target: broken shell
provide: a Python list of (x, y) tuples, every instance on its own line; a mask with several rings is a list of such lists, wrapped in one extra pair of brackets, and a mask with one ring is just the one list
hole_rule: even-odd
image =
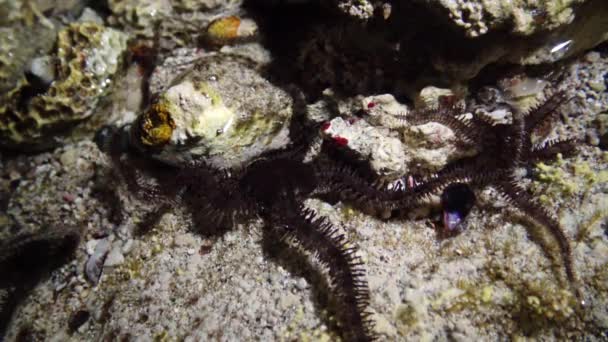
[(252, 19), (240, 18), (236, 16), (229, 16), (213, 20), (206, 29), (205, 38), (208, 43), (215, 45), (225, 45), (248, 39), (254, 37), (258, 30), (257, 24)]
[(110, 242), (107, 238), (102, 240), (98, 241), (91, 256), (87, 259), (85, 266), (85, 275), (88, 281), (89, 281), (96, 286), (101, 276), (105, 260), (107, 256), (111, 246)]

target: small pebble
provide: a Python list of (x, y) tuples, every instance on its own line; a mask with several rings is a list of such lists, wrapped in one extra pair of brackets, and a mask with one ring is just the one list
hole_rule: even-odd
[(87, 261), (85, 265), (85, 273), (87, 278), (93, 285), (97, 284), (101, 275), (105, 259), (109, 251), (110, 247), (110, 243), (107, 239), (103, 239), (98, 241), (94, 248), (93, 252)]
[(59, 158), (62, 165), (66, 168), (70, 168), (74, 167), (79, 157), (79, 151), (76, 149), (70, 149), (61, 154), (60, 158)]
[(307, 281), (303, 278), (299, 278), (295, 284), (296, 288), (300, 290), (302, 290), (306, 289), (307, 285)]
[(125, 255), (130, 253), (132, 249), (134, 244), (134, 240), (132, 239), (128, 239), (124, 244), (122, 248), (122, 253), (125, 254)]
[(286, 310), (298, 304), (299, 302), (299, 297), (293, 294), (289, 293), (286, 294), (282, 296), (281, 296), (278, 303), (281, 310)]
[(106, 267), (110, 267), (119, 265), (123, 263), (124, 261), (124, 257), (121, 251), (121, 247), (114, 247), (111, 251), (106, 258), (104, 265)]

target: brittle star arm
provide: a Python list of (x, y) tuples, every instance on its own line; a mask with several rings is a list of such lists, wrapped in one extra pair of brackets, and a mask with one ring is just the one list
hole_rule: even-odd
[(576, 145), (577, 139), (571, 138), (573, 139), (555, 139), (544, 142), (543, 144), (537, 145), (531, 148), (528, 158), (529, 162), (537, 162), (543, 160), (553, 159), (557, 154), (561, 154), (564, 156), (570, 156), (574, 154), (576, 150)]
[(497, 187), (510, 203), (548, 230), (558, 243), (561, 253), (567, 277), (577, 296), (582, 300), (582, 295), (577, 285), (578, 281), (573, 265), (572, 253), (570, 243), (558, 221), (542, 207), (536, 203), (532, 197), (514, 180), (509, 180), (497, 184)]
[(184, 204), (191, 212), (197, 224), (204, 224), (208, 227), (213, 226), (224, 228), (233, 226), (235, 218), (246, 217), (252, 210), (247, 204), (239, 188), (238, 181), (241, 176), (239, 170), (221, 170), (210, 166), (203, 161), (198, 161), (190, 164), (181, 169), (175, 180), (177, 187), (181, 189), (178, 195), (178, 202)]
[(572, 98), (567, 95), (565, 91), (558, 91), (554, 92), (550, 89), (545, 92), (544, 96), (546, 100), (533, 107), (526, 111), (523, 115), (525, 122), (525, 129), (526, 127), (525, 135), (528, 136), (538, 127), (544, 122), (552, 117), (556, 112), (560, 106), (570, 101)]
[(335, 162), (325, 161), (316, 161), (313, 165), (313, 169), (318, 183), (315, 190), (311, 195), (319, 197), (326, 195), (337, 195), (339, 199), (347, 202), (359, 208), (378, 212), (385, 210), (385, 202), (401, 194), (394, 191), (380, 188), (377, 184), (372, 184), (361, 176), (352, 168), (346, 165)]
[(481, 133), (484, 129), (488, 129), (491, 125), (485, 121), (478, 118), (468, 119), (456, 116), (462, 109), (454, 106), (450, 107), (441, 106), (437, 108), (413, 111), (401, 119), (409, 125), (422, 125), (431, 122), (439, 123), (451, 129), (457, 137), (465, 142), (475, 144), (481, 143)]
[(338, 314), (346, 334), (345, 338), (349, 341), (370, 341), (375, 339), (374, 323), (368, 310), (370, 295), (362, 260), (357, 255), (357, 248), (324, 217), (317, 217), (313, 211), (300, 206), (297, 210), (279, 210), (272, 214), (272, 226), (283, 239), (289, 242), (294, 242), (313, 254), (322, 264), (328, 268), (333, 290), (344, 307)]

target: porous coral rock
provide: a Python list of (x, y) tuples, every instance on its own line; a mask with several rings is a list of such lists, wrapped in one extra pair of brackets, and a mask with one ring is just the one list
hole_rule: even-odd
[[(49, 0), (2, 0), (0, 3), (0, 26), (18, 25), (22, 25), (30, 26), (36, 23), (41, 23), (50, 28), (57, 25), (59, 21), (63, 23), (73, 21), (73, 18), (78, 17), (88, 1), (84, 0), (67, 0), (63, 1)], [(42, 39), (31, 39), (29, 43), (38, 43), (37, 40), (44, 40)]]
[(117, 23), (136, 30), (145, 30), (152, 36), (153, 30), (160, 19), (172, 13), (173, 8), (171, 2), (162, 0), (148, 0), (140, 1), (118, 0), (110, 0), (107, 5), (112, 13), (110, 20), (113, 23)]
[(289, 142), (287, 127), (293, 112), (293, 101), (290, 94), (272, 84), (260, 75), (258, 64), (246, 58), (227, 54), (218, 54), (205, 57), (195, 63), (192, 69), (179, 76), (169, 88), (160, 94), (158, 100), (145, 112), (139, 118), (134, 126), (133, 135), (135, 143), (146, 149), (154, 150), (154, 157), (170, 163), (179, 163), (194, 158), (205, 157), (208, 162), (218, 167), (232, 167), (240, 165), (268, 149), (280, 148)]
[(483, 35), (491, 31), (502, 30), (506, 29), (518, 35), (531, 35), (540, 31), (552, 30), (572, 22), (577, 14), (576, 10), (581, 4), (592, 1), (586, 0), (550, 0), (546, 1), (520, 0), (511, 1), (507, 0), (440, 0), (438, 1), (426, 1), (429, 5), (446, 14), (452, 24), (463, 29), (468, 37), (475, 37)]
[(21, 77), (14, 88), (3, 94), (0, 100), (0, 144), (11, 147), (46, 148), (57, 132), (63, 130), (92, 115), (99, 101), (108, 92), (112, 77), (120, 68), (122, 55), (126, 48), (127, 37), (119, 31), (91, 23), (74, 23), (59, 32), (56, 44), (57, 48), (53, 56), (57, 61), (56, 78), (47, 89), (40, 89), (39, 85), (30, 83), (25, 77)]
[[(489, 2), (498, 4), (505, 9), (496, 13), (500, 16), (506, 15), (494, 25), (488, 26), (488, 33), (474, 39), (463, 39), (460, 49), (473, 55), (466, 59), (458, 60), (451, 58), (449, 54), (437, 54), (433, 59), (433, 64), (436, 69), (450, 74), (457, 79), (468, 79), (475, 76), (486, 65), (494, 63), (500, 64), (509, 63), (524, 65), (536, 65), (546, 63), (553, 63), (575, 55), (608, 40), (608, 3), (600, 0), (531, 2), (523, 1), (490, 1), (486, 2), (445, 0), (440, 3), (447, 4), (468, 4), (464, 7), (480, 7), (480, 13), (492, 13), (484, 8)], [(507, 35), (500, 31), (510, 27), (514, 29)], [(476, 36), (480, 31), (465, 31)], [(477, 21), (482, 28), (486, 23), (482, 20)], [(534, 20), (521, 20), (532, 16)], [(477, 25), (470, 24), (471, 29)], [(473, 21), (478, 20), (472, 15)]]
[(397, 101), (392, 94), (380, 94), (366, 97), (361, 100), (361, 108), (368, 116), (368, 121), (374, 124), (389, 127), (393, 127), (399, 124), (399, 120), (395, 117), (406, 115), (409, 110), (407, 106)]
[[(214, 51), (207, 51), (203, 49), (194, 47), (190, 48), (178, 48), (171, 51), (169, 55), (162, 59), (153, 71), (149, 80), (149, 91), (152, 96), (156, 96), (161, 92), (167, 89), (171, 84), (176, 75), (182, 74), (193, 67), (197, 60), (207, 56), (216, 55)], [(270, 63), (272, 59), (270, 51), (265, 48), (258, 42), (249, 42), (241, 44), (224, 46), (218, 51), (225, 54), (242, 56), (252, 60), (259, 64), (266, 64)]]
[[(351, 21), (340, 21), (334, 26), (320, 28), (301, 48), (300, 61), (304, 70), (316, 69), (322, 71), (314, 75), (307, 73), (303, 81), (317, 87), (331, 87), (353, 93), (387, 92), (397, 87), (407, 93), (431, 81), (438, 81), (449, 86), (458, 85), (477, 76), (487, 66), (497, 64), (535, 65), (558, 62), (595, 46), (608, 39), (608, 2), (601, 0), (538, 1), (474, 0), (453, 0), (431, 1), (420, 0), (392, 3), (390, 16), (385, 20), (380, 20), (381, 11), (379, 6), (372, 25), (361, 23), (359, 15), (353, 14)], [(339, 6), (350, 1), (337, 1)]]
[(374, 5), (370, 1), (366, 0), (345, 0), (338, 2), (338, 8), (343, 12), (353, 17), (364, 19), (368, 19), (372, 17), (374, 10)]
[(407, 158), (402, 144), (398, 138), (391, 137), (386, 130), (369, 125), (366, 121), (354, 118), (346, 121), (340, 117), (336, 117), (322, 128), (324, 134), (327, 138), (344, 147), (354, 152), (362, 160), (369, 160), (370, 166), (378, 175), (390, 178), (397, 178), (407, 172), (405, 165)]
[[(403, 131), (403, 138), (406, 168), (407, 172), (434, 171), (439, 170), (449, 162), (475, 153), (475, 149), (465, 147), (460, 143), (451, 129), (439, 123), (431, 122), (421, 125), (410, 125), (407, 121), (408, 107), (400, 103), (390, 94), (368, 96), (361, 100), (361, 107), (368, 115), (368, 121), (376, 125)], [(454, 93), (450, 90), (430, 86), (422, 89), (416, 98), (421, 108), (435, 108), (439, 106), (442, 97), (454, 97)]]
[(150, 86), (148, 90), (152, 96), (157, 96), (169, 87), (176, 76), (185, 72), (192, 68), (196, 61), (207, 55), (205, 52), (200, 49), (194, 48), (179, 48), (172, 51), (172, 54), (163, 59), (153, 71), (148, 82)]
[(425, 173), (438, 171), (452, 161), (468, 156), (474, 155), (476, 151), (475, 148), (463, 146), (451, 129), (437, 122), (430, 122), (420, 125), (408, 126), (404, 131), (404, 140), (408, 153), (410, 169)]

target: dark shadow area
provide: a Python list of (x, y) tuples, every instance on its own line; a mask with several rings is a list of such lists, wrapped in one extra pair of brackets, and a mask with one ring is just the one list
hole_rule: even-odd
[[(445, 14), (437, 14), (432, 6), (409, 1), (391, 1), (390, 16), (385, 19), (381, 13), (376, 13), (366, 21), (358, 21), (337, 11), (333, 2), (311, 1), (268, 1), (250, 0), (245, 2), (245, 8), (259, 25), (263, 45), (271, 52), (273, 59), (268, 71), (269, 77), (278, 83), (294, 83), (304, 91), (310, 101), (317, 100), (324, 89), (332, 88), (337, 98), (361, 94), (365, 95), (391, 93), (401, 102), (411, 101), (416, 93), (424, 86), (450, 87), (455, 83), (467, 82), (473, 91), (485, 85), (494, 85), (498, 79), (506, 75), (525, 72), (529, 76), (544, 76), (570, 63), (574, 58), (568, 58), (558, 62), (527, 66), (511, 64), (504, 56), (528, 55), (534, 48), (560, 39), (562, 33), (571, 30), (570, 25), (555, 31), (540, 31), (530, 36), (511, 34), (513, 23), (506, 23), (502, 29), (492, 31), (474, 38), (467, 38), (464, 29), (454, 25)], [(544, 20), (542, 13), (537, 13), (535, 20)], [(477, 70), (482, 60), (488, 64)], [(599, 47), (600, 52), (607, 50), (605, 44)], [(585, 13), (586, 9), (590, 5), (580, 9)]]
[[(299, 75), (299, 71), (296, 66), (299, 56), (299, 48), (309, 37), (314, 27), (325, 22), (331, 22), (335, 17), (326, 11), (319, 1), (298, 1), (291, 3), (287, 1), (267, 1), (251, 0), (245, 2), (243, 6), (256, 21), (262, 36), (262, 45), (271, 51), (273, 58), (273, 62), (268, 68), (266, 77), (272, 82), (279, 85), (298, 84), (302, 89)], [(310, 98), (311, 93), (307, 92), (306, 96)]]
[(245, 2), (245, 7), (253, 16), (259, 25), (263, 44), (273, 54), (273, 62), (269, 69), (270, 76), (283, 82), (296, 83), (311, 100), (317, 99), (323, 90), (330, 87), (335, 91), (337, 97), (392, 92), (402, 101), (407, 101), (402, 86), (413, 90), (431, 84), (441, 87), (450, 85), (453, 80), (450, 75), (453, 70), (440, 71), (435, 67), (441, 58), (456, 63), (469, 63), (476, 58), (481, 48), (499, 41), (509, 43), (510, 38), (503, 32), (493, 33), (478, 39), (463, 39), (464, 33), (454, 28), (447, 22), (433, 22), (428, 19), (440, 17), (424, 6), (416, 3), (402, 1), (393, 3), (390, 17), (385, 20), (379, 12), (367, 21), (357, 21), (338, 12), (330, 5), (315, 1), (295, 2), (258, 1), (252, 0)]
[(66, 263), (70, 258), (78, 245), (80, 238), (80, 233), (77, 229), (71, 228), (59, 229), (55, 227), (41, 233), (23, 234), (7, 241), (0, 246), (0, 303), (0, 337), (4, 336), (5, 330), (16, 307), (36, 285), (47, 278), (51, 271)]

